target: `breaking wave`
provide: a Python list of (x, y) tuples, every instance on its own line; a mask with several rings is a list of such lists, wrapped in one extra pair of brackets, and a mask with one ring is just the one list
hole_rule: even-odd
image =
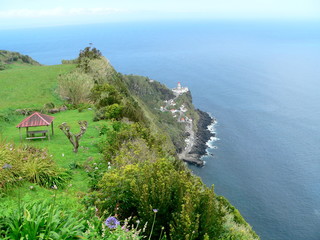
[(218, 123), (216, 119), (212, 117), (212, 125), (211, 123), (208, 127), (208, 129), (212, 135), (206, 144), (208, 147), (206, 151), (207, 151), (207, 155), (212, 155), (211, 151), (209, 150), (212, 149), (217, 149), (217, 145), (216, 147), (215, 142), (219, 140), (219, 139), (216, 135), (216, 128), (215, 128), (217, 124)]

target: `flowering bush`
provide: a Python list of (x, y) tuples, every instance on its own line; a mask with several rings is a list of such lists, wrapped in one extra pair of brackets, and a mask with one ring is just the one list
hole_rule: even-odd
[(141, 230), (138, 229), (139, 223), (135, 226), (129, 224), (130, 219), (126, 219), (122, 225), (117, 218), (113, 216), (109, 217), (104, 221), (99, 218), (95, 216), (95, 217), (91, 219), (87, 222), (88, 226), (87, 231), (83, 234), (84, 239), (93, 240), (137, 240), (142, 239)]
[(122, 225), (116, 217), (108, 217), (105, 221), (94, 215), (90, 212), (86, 212), (85, 214), (70, 210), (67, 210), (58, 205), (53, 204), (56, 201), (48, 201), (41, 202), (37, 201), (26, 204), (23, 203), (14, 210), (6, 211), (0, 209), (0, 239), (4, 240), (19, 239), (40, 239), (63, 240), (77, 239), (98, 240), (137, 240), (141, 239), (140, 232), (138, 225), (134, 226), (129, 226), (129, 221), (126, 219)]

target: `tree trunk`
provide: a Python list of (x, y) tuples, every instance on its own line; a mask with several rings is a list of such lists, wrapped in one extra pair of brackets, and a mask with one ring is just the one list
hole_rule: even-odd
[(73, 147), (73, 152), (76, 153), (78, 152), (79, 145), (79, 141), (85, 132), (86, 132), (88, 123), (86, 122), (88, 121), (79, 121), (80, 128), (80, 132), (76, 134), (74, 134), (70, 131), (70, 127), (65, 122), (60, 125), (59, 127), (64, 133), (67, 137), (74, 148)]

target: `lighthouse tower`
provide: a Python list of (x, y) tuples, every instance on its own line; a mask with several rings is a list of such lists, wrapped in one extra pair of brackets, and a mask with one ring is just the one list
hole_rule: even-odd
[(176, 95), (180, 95), (184, 93), (189, 91), (187, 87), (182, 87), (180, 82), (178, 82), (178, 84), (176, 88), (172, 89), (172, 90)]

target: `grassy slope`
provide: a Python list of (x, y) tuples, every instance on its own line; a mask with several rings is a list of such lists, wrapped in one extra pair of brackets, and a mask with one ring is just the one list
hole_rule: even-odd
[[(21, 116), (17, 117), (14, 122), (6, 123), (2, 135), (8, 142), (13, 142), (17, 144), (27, 144), (42, 148), (47, 148), (49, 153), (53, 155), (53, 158), (59, 166), (69, 169), (69, 164), (76, 162), (77, 163), (85, 163), (90, 156), (93, 161), (100, 158), (96, 144), (98, 140), (99, 132), (96, 127), (101, 123), (92, 121), (93, 117), (93, 112), (89, 110), (80, 113), (76, 110), (72, 110), (55, 114), (54, 127), (55, 134), (51, 139), (51, 141), (45, 140), (34, 140), (30, 141), (24, 140), (20, 143), (19, 131), (15, 126), (25, 117)], [(79, 196), (88, 191), (88, 176), (84, 169), (76, 169), (71, 171), (73, 177), (69, 183), (73, 185), (63, 190), (59, 190), (59, 197), (61, 204), (75, 208), (82, 208), (77, 199)], [(1, 201), (0, 207), (8, 207), (17, 201), (18, 192), (20, 191), (23, 201), (27, 201), (33, 199), (45, 199), (52, 196), (52, 190), (45, 189), (30, 183), (27, 183), (16, 189)], [(65, 121), (71, 126), (71, 132), (79, 132), (79, 125), (76, 123), (80, 120), (88, 120), (88, 129), (80, 141), (80, 146), (78, 154), (74, 154), (72, 151), (72, 146), (62, 131), (58, 127), (59, 124)], [(30, 191), (29, 188), (31, 185), (36, 186), (36, 191)], [(25, 132), (23, 130), (23, 136), (25, 136)]]
[(73, 65), (57, 65), (53, 66), (27, 66), (0, 71), (0, 99), (1, 97), (0, 106), (0, 110), (11, 108), (15, 109), (20, 108), (41, 107), (45, 104), (51, 102), (58, 104), (62, 103), (60, 99), (54, 93), (57, 86), (57, 76), (70, 71), (76, 67)]
[(19, 68), (19, 67), (35, 65), (35, 66), (39, 66), (42, 65), (30, 57), (26, 55), (21, 54), (17, 52), (13, 52), (4, 50), (0, 50), (0, 71), (6, 69)]
[[(93, 111), (87, 110), (80, 113), (75, 109), (55, 114), (54, 127), (54, 135), (50, 141), (46, 140), (34, 140), (30, 141), (24, 140), (20, 143), (19, 130), (15, 127), (20, 121), (24, 119), (24, 116), (17, 116), (9, 122), (1, 122), (1, 129), (0, 138), (16, 144), (27, 144), (42, 148), (47, 148), (49, 153), (52, 154), (54, 159), (59, 166), (68, 169), (70, 164), (75, 162), (80, 163), (85, 163), (90, 156), (94, 160), (100, 158), (96, 144), (99, 134), (97, 127), (100, 123), (92, 121), (94, 115)], [(52, 102), (56, 104), (63, 103), (58, 98), (54, 92), (57, 85), (57, 76), (73, 69), (75, 65), (57, 65), (55, 66), (32, 66), (0, 71), (0, 95), (1, 99), (0, 106), (0, 111), (14, 110), (18, 108), (37, 107), (42, 107), (45, 103)], [(72, 173), (71, 186), (63, 190), (58, 190), (60, 204), (76, 208), (82, 208), (78, 200), (83, 193), (88, 191), (88, 176), (84, 169), (76, 169), (71, 171)], [(50, 198), (53, 194), (52, 190), (46, 189), (31, 183), (26, 183), (19, 187), (14, 189), (5, 197), (0, 200), (0, 208), (8, 208), (16, 206), (18, 195), (21, 195), (23, 201)], [(80, 147), (77, 155), (72, 152), (72, 146), (64, 134), (57, 126), (63, 122), (67, 122), (71, 127), (71, 131), (75, 133), (79, 131), (78, 120), (84, 120), (88, 121), (88, 129), (80, 141)], [(36, 191), (29, 191), (31, 185), (35, 186)], [(23, 136), (25, 136), (25, 129), (22, 130)]]

